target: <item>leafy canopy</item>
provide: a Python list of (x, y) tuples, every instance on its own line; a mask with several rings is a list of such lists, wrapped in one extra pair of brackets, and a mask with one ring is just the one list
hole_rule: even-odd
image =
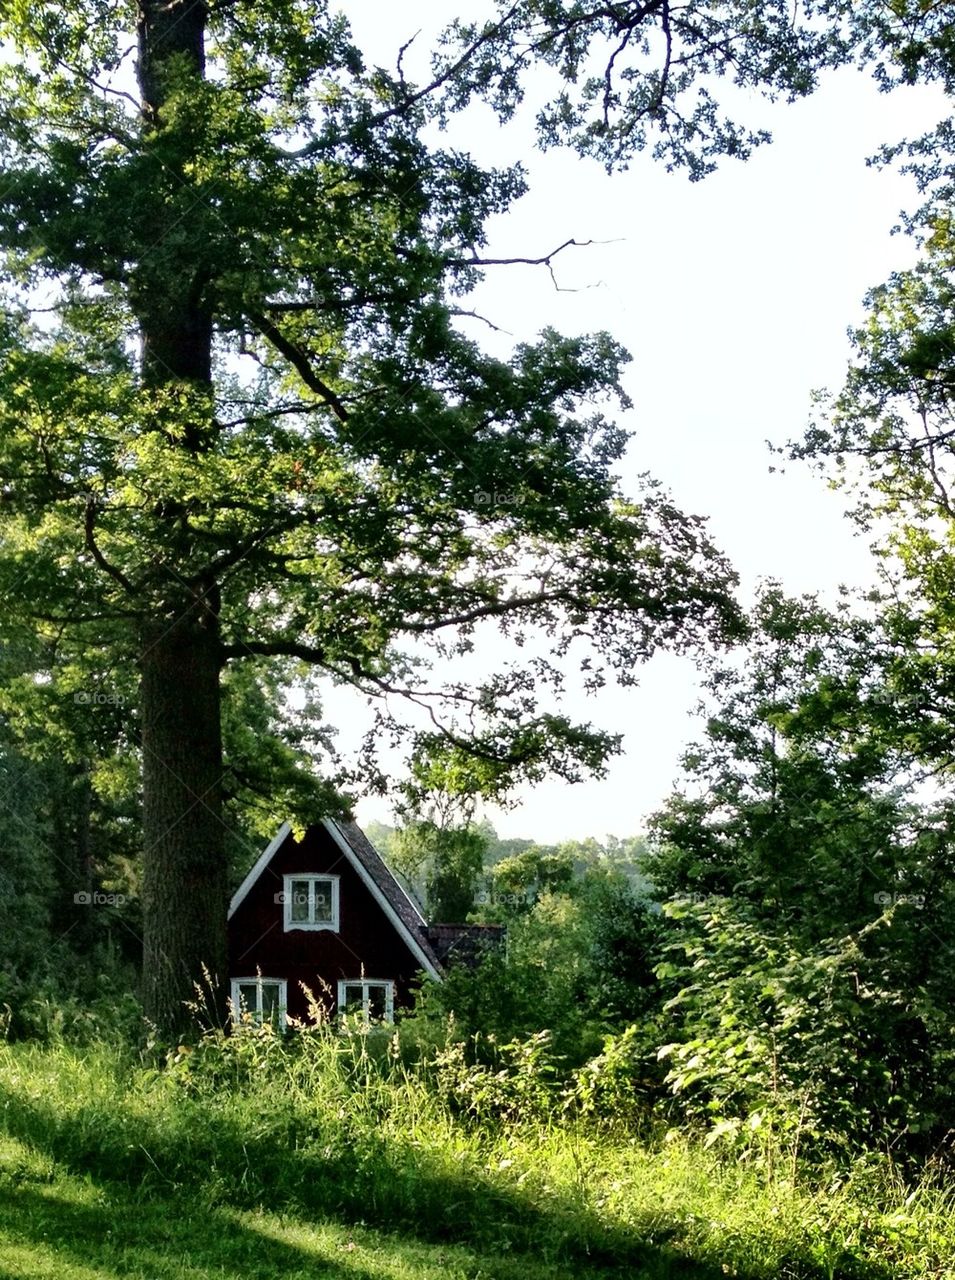
[[(32, 629), (46, 646), (51, 669), (83, 659), (107, 669), (136, 655), (144, 629), (204, 609), (216, 613), (223, 661), (254, 658), (301, 661), (379, 702), (364, 769), (373, 784), (384, 785), (374, 748), (403, 729), (395, 707), (416, 704), (411, 791), (499, 795), (516, 779), (601, 769), (616, 740), (551, 708), (569, 670), (581, 669), (590, 688), (612, 676), (625, 682), (657, 645), (688, 646), (737, 634), (731, 572), (702, 529), (648, 482), (636, 499), (623, 494), (615, 474), (626, 440), (607, 412), (628, 403), (620, 378), (628, 356), (607, 334), (566, 337), (549, 330), (499, 359), (469, 337), (466, 298), (481, 276), (488, 218), (506, 211), (526, 186), (520, 165), (483, 170), (465, 153), (425, 141), (425, 127), (480, 88), (482, 62), (523, 20), (528, 34), (553, 16), (530, 9), (493, 24), (443, 66), (467, 32), (449, 31), (432, 87), (367, 64), (342, 17), (324, 5), (234, 3), (209, 11), (203, 57), (140, 55), (141, 104), (131, 92), (135, 12), (87, 1), (1, 7), (0, 216), (5, 313), (0, 332), (0, 472), (4, 479), (0, 589), (7, 626)], [(505, 632), (513, 658), (484, 680), (429, 683), (428, 660), (464, 657), (480, 646), (489, 625)], [(193, 372), (172, 371), (170, 342), (194, 325)], [(549, 653), (520, 654), (531, 632), (549, 641)], [(212, 336), (211, 365), (203, 364), (203, 325)]]

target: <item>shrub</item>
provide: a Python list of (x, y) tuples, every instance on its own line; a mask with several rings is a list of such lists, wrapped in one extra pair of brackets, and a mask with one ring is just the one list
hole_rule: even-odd
[(677, 1034), (659, 1050), (670, 1066), (667, 1078), (683, 1120), (706, 1126), (711, 1141), (721, 1139), (772, 1152), (782, 1143), (794, 1159), (801, 1147), (821, 1155), (870, 1149), (918, 1151), (945, 1136), (944, 1120), (951, 1098), (952, 1014), (943, 1014), (922, 990), (908, 988), (905, 951), (892, 943), (893, 916), (881, 916), (856, 934), (810, 944), (756, 920), (745, 906), (728, 899), (708, 899), (704, 904), (671, 903), (665, 911), (682, 925), (657, 973), (681, 988), (666, 1006)]

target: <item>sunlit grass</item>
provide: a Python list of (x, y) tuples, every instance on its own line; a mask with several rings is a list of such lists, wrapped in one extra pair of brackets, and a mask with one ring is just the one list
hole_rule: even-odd
[(165, 1065), (148, 1064), (124, 1048), (10, 1045), (0, 1047), (0, 1277), (156, 1278), (323, 1276), (330, 1280), (443, 1276), (532, 1280), (546, 1276), (739, 1277), (863, 1277), (876, 1279), (955, 1276), (955, 1206), (938, 1185), (906, 1188), (882, 1162), (837, 1180), (801, 1178), (797, 1185), (680, 1139), (654, 1147), (590, 1122), (540, 1114), (503, 1123), (468, 1122), (432, 1078), (330, 1036), (289, 1048), (261, 1037), (213, 1044)]

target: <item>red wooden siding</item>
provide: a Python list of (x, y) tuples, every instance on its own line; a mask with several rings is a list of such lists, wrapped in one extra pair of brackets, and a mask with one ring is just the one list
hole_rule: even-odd
[[(337, 1007), (337, 983), (341, 979), (392, 979), (395, 983), (395, 1007), (409, 1004), (411, 986), (421, 966), (330, 833), (321, 825), (309, 828), (300, 844), (289, 834), (229, 920), (230, 978), (254, 976), (259, 969), (264, 978), (284, 978), (287, 982), (288, 1011), (291, 1017), (307, 1019), (307, 1001), (301, 986), (303, 982), (332, 1014)], [(339, 876), (339, 930), (284, 930), (284, 910), (281, 900), (285, 875), (326, 873)]]

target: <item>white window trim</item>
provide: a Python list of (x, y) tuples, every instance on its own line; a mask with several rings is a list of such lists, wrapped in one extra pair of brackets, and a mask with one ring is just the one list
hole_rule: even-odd
[[(319, 824), (329, 833), (345, 859), (359, 877), (423, 971), (436, 982), (442, 982), (444, 975), (433, 954), (423, 948), (421, 940), (413, 929), (407, 925), (355, 852), (334, 820), (325, 817)], [(285, 822), (248, 874), (231, 900), (229, 915), (230, 921), (266, 870), (275, 854), (291, 836), (291, 826)], [(424, 923), (420, 909), (412, 903), (416, 918)], [(400, 891), (400, 887), (392, 872), (385, 867), (387, 874)]]
[(337, 1007), (340, 1014), (344, 1013), (346, 1000), (346, 987), (360, 985), (363, 989), (362, 996), (363, 1012), (366, 1022), (368, 1018), (369, 995), (368, 986), (385, 986), (385, 1013), (384, 1022), (389, 1024), (394, 1022), (394, 981), (389, 979), (362, 978), (340, 979), (338, 983), (338, 1000)]
[[(279, 1026), (284, 1027), (288, 1023), (287, 1004), (287, 983), (286, 979), (274, 978), (260, 974), (233, 978), (231, 982), (231, 998), (233, 1015), (236, 1021), (240, 1020), (243, 1012), (250, 1012), (256, 1022), (262, 1023), (262, 987), (267, 984), (277, 986), (279, 990), (278, 1008), (279, 1012)], [(243, 1011), (241, 991), (242, 985), (255, 985), (257, 989), (257, 1008), (253, 1010), (247, 1008)]]
[[(301, 930), (312, 931), (328, 930), (335, 932), (339, 932), (339, 879), (337, 875), (310, 872), (283, 876), (284, 932)], [(292, 883), (306, 880), (309, 884), (309, 914), (314, 916), (314, 885), (316, 881), (327, 881), (331, 883), (332, 903), (332, 918), (328, 921), (292, 921), (291, 913), (293, 903)]]

